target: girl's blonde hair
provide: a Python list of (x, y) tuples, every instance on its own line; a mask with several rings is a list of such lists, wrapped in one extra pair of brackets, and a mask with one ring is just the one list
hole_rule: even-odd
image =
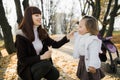
[(96, 18), (91, 16), (83, 16), (85, 17), (81, 18), (85, 20), (85, 25), (88, 31), (93, 35), (97, 35), (99, 31), (98, 26), (98, 22)]

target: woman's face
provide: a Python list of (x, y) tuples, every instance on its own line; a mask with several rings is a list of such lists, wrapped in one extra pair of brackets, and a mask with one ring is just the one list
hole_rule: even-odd
[(41, 25), (41, 14), (34, 14), (32, 15), (33, 23), (34, 25), (32, 26), (37, 26)]
[(85, 25), (85, 20), (83, 18), (79, 23), (79, 29), (78, 30), (79, 34), (83, 35), (88, 32), (88, 31)]

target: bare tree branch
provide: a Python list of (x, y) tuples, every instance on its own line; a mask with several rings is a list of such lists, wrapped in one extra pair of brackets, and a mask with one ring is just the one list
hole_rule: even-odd
[(81, 0), (79, 0), (80, 4), (81, 13), (83, 11), (82, 8), (83, 10)]
[(92, 6), (93, 10), (94, 8), (94, 2), (91, 0), (87, 0), (87, 3)]
[(120, 12), (116, 14), (116, 16), (120, 15)]
[(112, 1), (113, 0), (109, 0), (109, 1), (106, 13), (105, 14), (103, 22), (103, 25), (107, 25), (105, 24), (107, 20), (106, 20), (109, 13)]
[(86, 7), (87, 3), (87, 2), (86, 0), (83, 11), (82, 12), (82, 16), (86, 15), (85, 12)]
[(120, 7), (120, 5), (118, 5), (118, 10)]

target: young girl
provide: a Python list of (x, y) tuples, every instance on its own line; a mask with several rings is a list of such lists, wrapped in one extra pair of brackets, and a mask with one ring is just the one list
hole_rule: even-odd
[(74, 34), (75, 41), (74, 52), (73, 56), (76, 58), (77, 58), (81, 59), (79, 61), (77, 72), (77, 77), (81, 80), (99, 80), (105, 76), (101, 70), (100, 67), (101, 67), (101, 63), (99, 57), (99, 53), (101, 50), (101, 42), (98, 38), (97, 36), (98, 32), (98, 25), (97, 20), (93, 17), (89, 16), (85, 16), (80, 20), (79, 24), (79, 28), (77, 33), (76, 31)]

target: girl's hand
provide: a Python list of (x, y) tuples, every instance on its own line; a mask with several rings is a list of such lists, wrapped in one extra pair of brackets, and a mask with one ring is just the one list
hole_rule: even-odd
[(52, 50), (50, 46), (48, 51), (47, 51), (42, 55), (40, 57), (41, 60), (47, 59), (51, 58), (52, 52)]
[(89, 66), (88, 70), (90, 71), (88, 72), (95, 73), (96, 73), (96, 69), (94, 67), (90, 66)]

